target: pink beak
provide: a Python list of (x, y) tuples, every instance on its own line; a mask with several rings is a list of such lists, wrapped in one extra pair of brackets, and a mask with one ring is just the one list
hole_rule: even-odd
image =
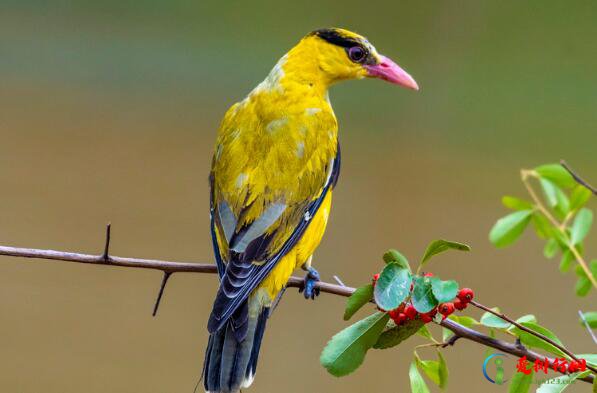
[(380, 64), (372, 65), (365, 65), (370, 77), (377, 78), (415, 90), (420, 90), (415, 80), (405, 71), (390, 59), (380, 54)]

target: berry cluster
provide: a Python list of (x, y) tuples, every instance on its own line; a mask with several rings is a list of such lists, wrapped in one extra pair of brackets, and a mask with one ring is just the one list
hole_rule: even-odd
[[(472, 289), (468, 288), (461, 288), (452, 302), (448, 302), (442, 303), (435, 307), (430, 311), (426, 313), (419, 313), (408, 300), (393, 310), (388, 311), (389, 316), (397, 325), (401, 325), (411, 320), (420, 319), (422, 322), (427, 323), (431, 322), (438, 312), (442, 315), (442, 319), (446, 318), (456, 310), (463, 310), (467, 307), (469, 302), (474, 298), (474, 293)], [(373, 285), (375, 286), (380, 274), (375, 274), (373, 277)], [(423, 277), (432, 277), (433, 273), (425, 273)], [(413, 288), (411, 283), (411, 292)]]

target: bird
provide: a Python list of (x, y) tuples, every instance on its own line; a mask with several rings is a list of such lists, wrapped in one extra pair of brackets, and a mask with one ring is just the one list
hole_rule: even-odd
[(329, 100), (328, 89), (340, 81), (367, 78), (376, 78), (414, 90), (420, 89), (415, 80), (392, 60), (380, 54), (364, 36), (342, 28), (324, 28), (313, 31), (305, 36), (277, 62), (267, 77), (241, 101), (231, 106), (225, 114), (219, 128), (209, 177), (210, 193), (211, 234), (219, 280), (219, 285), (207, 326), (210, 335), (205, 354), (202, 378), (205, 391), (211, 393), (235, 393), (250, 386), (254, 379), (265, 328), (272, 310), (279, 300), (293, 271), (299, 267), (306, 271), (302, 293), (309, 300), (319, 295), (317, 284), (321, 276), (312, 265), (313, 254), (322, 239), (329, 218), (333, 191), (338, 179), (341, 161), (337, 120)]

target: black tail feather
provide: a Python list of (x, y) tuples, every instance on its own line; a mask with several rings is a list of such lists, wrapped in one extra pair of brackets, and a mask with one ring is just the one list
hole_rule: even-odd
[(248, 316), (248, 331), (245, 338), (239, 341), (231, 320), (220, 330), (211, 334), (205, 356), (203, 374), (205, 391), (213, 393), (238, 393), (241, 388), (248, 387), (251, 383), (255, 374), (256, 370), (260, 347), (269, 313), (269, 308), (263, 308), (258, 316)]

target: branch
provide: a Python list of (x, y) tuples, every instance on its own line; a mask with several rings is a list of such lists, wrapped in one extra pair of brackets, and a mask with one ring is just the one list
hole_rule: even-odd
[[(178, 262), (150, 259), (145, 259), (110, 256), (105, 253), (101, 255), (95, 255), (49, 250), (0, 246), (0, 255), (16, 257), (63, 261), (99, 265), (137, 268), (157, 270), (169, 275), (180, 272), (189, 273), (218, 273), (215, 265), (211, 264), (184, 262)], [(462, 338), (520, 357), (526, 356), (528, 360), (533, 361), (546, 358), (544, 356), (520, 346), (501, 340), (495, 339), (474, 330), (465, 327), (446, 318), (439, 324), (452, 331), (455, 335), (448, 345), (454, 345), (458, 338)], [(348, 297), (354, 292), (355, 288), (323, 282), (319, 282), (315, 285), (323, 292), (341, 296)], [(287, 287), (302, 288), (304, 282), (303, 278), (292, 276), (288, 282)], [(593, 383), (594, 376), (590, 375), (581, 379), (586, 382)], [(554, 359), (547, 359), (553, 365)]]
[[(551, 367), (555, 362), (555, 358), (549, 358), (528, 349), (524, 347), (501, 340), (490, 337), (472, 329), (463, 326), (449, 319), (445, 319), (439, 324), (442, 326), (452, 331), (461, 338), (476, 342), (482, 345), (493, 348), (505, 353), (511, 354), (520, 358), (525, 357), (532, 363), (538, 360), (543, 361), (546, 357)], [(580, 379), (591, 384), (594, 378), (593, 374)]]
[(597, 188), (596, 188), (592, 186), (578, 175), (566, 162), (565, 160), (561, 160), (560, 163), (563, 168), (567, 170), (577, 183), (583, 186), (593, 193), (595, 195), (597, 195)]
[[(557, 343), (551, 339), (542, 334), (537, 332), (530, 329), (510, 318), (504, 314), (491, 309), (475, 301), (471, 300), (469, 303), (476, 307), (492, 314), (506, 321), (515, 326), (521, 330), (535, 336), (557, 348), (561, 351), (566, 354), (575, 361), (579, 362), (579, 359), (571, 352), (563, 346)], [(587, 367), (592, 371), (597, 374), (597, 369), (589, 365)]]

